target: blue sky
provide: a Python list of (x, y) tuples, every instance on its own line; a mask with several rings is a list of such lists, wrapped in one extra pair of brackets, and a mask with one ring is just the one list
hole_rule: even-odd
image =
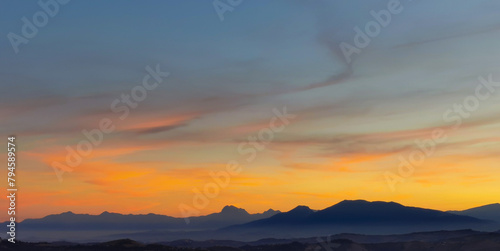
[[(437, 166), (447, 166), (457, 155), (470, 154), (481, 166), (479, 177), (500, 177), (491, 164), (498, 145), (491, 141), (498, 131), (498, 94), (482, 101), (480, 106), (449, 139), (422, 169), (421, 176), (410, 178), (396, 195), (388, 190), (382, 172), (397, 169), (397, 155), (416, 149), (414, 138), (427, 138), (431, 128), (451, 126), (442, 118), (445, 111), (475, 92), (479, 76), (499, 78), (500, 3), (492, 0), (466, 1), (401, 1), (402, 12), (391, 16), (389, 24), (348, 64), (339, 47), (342, 42), (354, 44), (355, 29), (375, 20), (369, 12), (386, 10), (389, 1), (257, 1), (245, 0), (220, 20), (211, 1), (72, 1), (60, 7), (59, 12), (15, 53), (7, 36), (11, 32), (21, 35), (22, 17), (32, 18), (41, 9), (36, 1), (16, 1), (0, 0), (0, 27), (3, 37), (0, 41), (0, 99), (1, 135), (18, 134), (21, 147), (28, 157), (24, 159), (27, 191), (31, 196), (52, 201), (39, 212), (78, 211), (68, 202), (71, 195), (60, 191), (76, 190), (89, 196), (110, 196), (117, 191), (127, 194), (119, 203), (144, 203), (152, 206), (140, 209), (131, 207), (127, 212), (175, 212), (176, 204), (183, 203), (182, 196), (189, 197), (192, 187), (207, 182), (208, 175), (197, 174), (219, 169), (222, 162), (238, 157), (237, 146), (273, 116), (272, 109), (285, 107), (299, 118), (279, 134), (237, 183), (203, 212), (209, 212), (230, 202), (258, 211), (267, 207), (266, 201), (250, 205), (236, 199), (245, 194), (252, 202), (272, 188), (285, 195), (276, 201), (285, 209), (295, 200), (321, 207), (324, 200), (303, 195), (286, 185), (286, 180), (297, 178), (302, 193), (323, 195), (336, 202), (351, 197), (373, 199), (402, 200), (415, 204), (427, 202), (424, 194), (452, 186), (445, 180), (451, 171), (475, 169), (475, 165), (468, 162), (459, 167), (434, 171)], [(110, 109), (111, 102), (139, 84), (146, 73), (145, 67), (158, 65), (171, 75), (141, 103), (107, 138), (99, 153), (87, 159), (84, 166), (114, 166), (104, 170), (77, 168), (60, 185), (49, 164), (53, 159), (64, 158), (64, 146), (77, 144), (82, 139), (81, 130), (95, 128), (101, 118), (114, 116)], [(141, 187), (151, 190), (151, 198), (136, 199), (124, 184), (150, 179), (153, 185), (156, 177), (183, 183), (177, 187)], [(487, 196), (456, 198), (448, 203), (430, 203), (441, 208), (480, 204), (490, 200), (492, 193)], [(145, 203), (156, 196), (170, 196), (175, 205)], [(79, 210), (120, 210), (120, 206), (96, 202), (95, 209), (83, 208)], [(42, 199), (26, 203), (27, 211), (33, 215), (42, 204)], [(466, 182), (470, 173), (459, 171), (454, 183)], [(483, 191), (496, 186), (492, 182), (469, 188)], [(313, 181), (320, 177), (337, 186), (315, 185)], [(130, 175), (120, 176), (118, 165), (123, 164)], [(152, 165), (142, 174), (145, 162)], [(484, 182), (478, 179), (469, 186)]]

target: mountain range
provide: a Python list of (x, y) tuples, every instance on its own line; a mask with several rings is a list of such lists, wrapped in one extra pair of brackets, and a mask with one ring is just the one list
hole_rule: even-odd
[(346, 224), (351, 225), (365, 224), (376, 225), (380, 224), (385, 225), (389, 223), (393, 225), (422, 224), (441, 224), (448, 223), (455, 224), (460, 223), (469, 224), (484, 223), (484, 221), (468, 216), (457, 215), (436, 210), (426, 209), (411, 207), (406, 207), (400, 204), (392, 202), (370, 202), (361, 200), (351, 201), (346, 200), (323, 210), (315, 211), (305, 206), (299, 206), (289, 212), (278, 214), (269, 218), (259, 220), (242, 225), (245, 226), (260, 226), (283, 225), (320, 225), (331, 224), (342, 225)]
[(231, 226), (218, 230), (222, 235), (246, 239), (271, 237), (276, 238), (315, 236), (343, 233), (374, 234), (392, 234), (442, 230), (473, 229), (490, 231), (498, 228), (498, 224), (491, 220), (480, 219), (469, 216), (459, 215), (436, 210), (404, 206), (394, 202), (370, 202), (362, 200), (346, 200), (322, 210), (315, 211), (305, 206), (299, 206), (288, 212), (282, 213), (263, 219), (243, 224)]
[(216, 229), (227, 226), (236, 224), (240, 224), (270, 217), (281, 212), (270, 209), (262, 213), (254, 214), (249, 214), (246, 210), (232, 206), (225, 206), (219, 213), (215, 213), (204, 216), (190, 217), (188, 222), (183, 218), (177, 218), (169, 216), (155, 214), (135, 215), (131, 214), (127, 215), (115, 213), (104, 212), (99, 215), (79, 214), (75, 214), (71, 212), (66, 212), (61, 214), (51, 215), (38, 219), (26, 219), (19, 224), (22, 228), (33, 230), (39, 229), (48, 230), (63, 230), (67, 231), (82, 230), (153, 230), (158, 229), (181, 230), (205, 230)]
[(57, 241), (61, 240), (74, 241), (103, 241), (128, 238), (148, 242), (160, 242), (190, 239), (197, 241), (211, 240), (253, 241), (265, 238), (275, 238), (290, 239), (346, 233), (365, 234), (400, 234), (416, 232), (449, 230), (470, 229), (481, 231), (496, 231), (500, 228), (500, 224), (494, 221), (499, 213), (496, 204), (458, 212), (445, 212), (436, 210), (406, 206), (393, 202), (370, 202), (362, 200), (346, 200), (321, 210), (314, 210), (306, 206), (299, 206), (287, 212), (280, 212), (271, 209), (261, 214), (249, 214), (246, 210), (232, 206), (225, 206), (221, 212), (199, 217), (191, 217), (188, 225), (184, 219), (155, 214), (139, 215), (127, 215), (105, 212), (99, 215), (77, 214), (69, 212), (56, 215), (50, 215), (40, 219), (28, 219), (19, 223), (20, 237), (29, 240)]

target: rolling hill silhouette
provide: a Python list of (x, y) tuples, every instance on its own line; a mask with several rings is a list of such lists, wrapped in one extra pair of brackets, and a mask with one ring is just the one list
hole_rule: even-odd
[(455, 214), (459, 215), (463, 215), (487, 220), (492, 220), (497, 222), (500, 223), (500, 203), (494, 203), (496, 204), (491, 204), (473, 208), (461, 211), (449, 211), (447, 212)]
[(320, 225), (324, 224), (349, 225), (363, 225), (367, 224), (374, 225), (380, 224), (384, 225), (427, 224), (480, 224), (487, 223), (487, 221), (468, 216), (463, 216), (435, 210), (404, 206), (394, 202), (370, 202), (362, 200), (351, 201), (346, 200), (322, 210), (314, 211), (305, 206), (300, 206), (288, 212), (280, 213), (269, 218), (255, 221), (241, 225), (244, 226), (264, 226), (262, 227), (277, 225)]

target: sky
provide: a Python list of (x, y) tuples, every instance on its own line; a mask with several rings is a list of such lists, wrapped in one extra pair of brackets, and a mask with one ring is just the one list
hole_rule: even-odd
[[(219, 212), (226, 205), (235, 205), (255, 214), (270, 209), (287, 211), (300, 204), (321, 210), (345, 199), (394, 201), (407, 205), (443, 210), (460, 209), (500, 202), (499, 136), (500, 70), (500, 17), (497, 12), (500, 2), (492, 0), (465, 1), (443, 0), (308, 1), (260, 0), (235, 2), (221, 0), (218, 5), (211, 1), (80, 1), (58, 2), (56, 12), (26, 38), (23, 17), (32, 21), (43, 8), (35, 1), (0, 0), (0, 76), (0, 134), (6, 143), (9, 135), (16, 135), (17, 158), (18, 218), (26, 219), (64, 212), (99, 214), (104, 211), (132, 214), (158, 213), (181, 217), (186, 207), (193, 216)], [(68, 167), (68, 148), (75, 150), (80, 142), (88, 141), (83, 131), (98, 130), (104, 119), (113, 132), (103, 133), (102, 143), (92, 146), (89, 154), (81, 155), (81, 162), (61, 173), (58, 163)], [(132, 106), (124, 105), (122, 97), (140, 89), (145, 78), (156, 85)], [(383, 26), (372, 13), (390, 13)], [(12, 44), (12, 34), (24, 37), (28, 43)], [(238, 172), (228, 173), (228, 163), (239, 163)], [(356, 28), (370, 41), (356, 48), (362, 40)], [(278, 113), (289, 113), (289, 120), (277, 118)], [(5, 164), (7, 154), (5, 149), (0, 159)], [(7, 208), (7, 199), (4, 195), (0, 203)], [(273, 120), (280, 130), (271, 130)]]

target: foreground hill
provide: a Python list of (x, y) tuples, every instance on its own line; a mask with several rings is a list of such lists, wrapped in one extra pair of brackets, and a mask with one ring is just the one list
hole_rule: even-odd
[(267, 238), (248, 242), (240, 241), (218, 240), (195, 241), (188, 239), (165, 242), (161, 242), (162, 245), (190, 248), (207, 248), (217, 246), (235, 247), (250, 246), (260, 246), (284, 244), (295, 242), (306, 244), (316, 244), (320, 241), (328, 241), (341, 239), (348, 240), (353, 242), (366, 244), (375, 243), (404, 242), (412, 242), (416, 241), (427, 242), (436, 242), (445, 240), (470, 236), (486, 234), (488, 232), (481, 232), (468, 229), (468, 230), (445, 231), (423, 232), (393, 235), (371, 235), (351, 234), (345, 233), (319, 237), (284, 239)]
[[(15, 251), (33, 250), (46, 251), (64, 251), (68, 250), (77, 251), (115, 251), (122, 251), (133, 250), (140, 251), (144, 250), (171, 251), (282, 251), (309, 251), (324, 250), (347, 251), (385, 251), (389, 250), (394, 251), (423, 251), (428, 250), (451, 251), (469, 251), (473, 250), (490, 251), (496, 251), (500, 250), (500, 233), (474, 233), (462, 236), (463, 232), (457, 233), (460, 237), (456, 238), (454, 233), (445, 233), (451, 236), (447, 238), (439, 238), (440, 232), (428, 233), (416, 233), (415, 236), (422, 235), (420, 236), (436, 235), (437, 240), (417, 240), (371, 243), (360, 243), (347, 238), (339, 239), (333, 238), (321, 238), (314, 242), (306, 242), (299, 240), (289, 240), (282, 243), (259, 244), (243, 243), (237, 246), (227, 246), (215, 244), (211, 246), (201, 248), (179, 247), (161, 244), (146, 244), (127, 239), (117, 240), (108, 242), (93, 244), (51, 243), (27, 243), (19, 242), (15, 244), (10, 243), (4, 240), (0, 244), (0, 250)], [(392, 239), (392, 236), (385, 236), (384, 239)]]

